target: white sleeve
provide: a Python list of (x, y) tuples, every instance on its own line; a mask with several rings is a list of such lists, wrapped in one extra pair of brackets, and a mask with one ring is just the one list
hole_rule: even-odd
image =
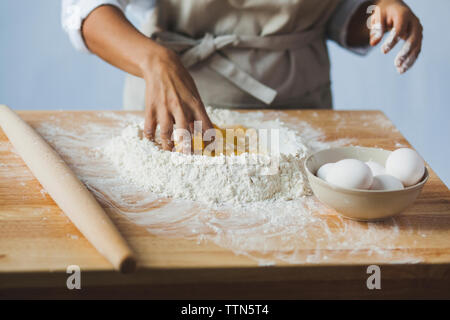
[(62, 0), (62, 13), (61, 18), (62, 26), (69, 36), (71, 42), (77, 50), (88, 53), (90, 52), (87, 47), (82, 36), (81, 31), (82, 24), (85, 18), (95, 9), (103, 5), (113, 5), (124, 11), (130, 0)]

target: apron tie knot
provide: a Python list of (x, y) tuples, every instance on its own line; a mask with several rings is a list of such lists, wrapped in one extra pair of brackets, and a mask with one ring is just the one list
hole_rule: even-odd
[(191, 67), (201, 62), (213, 70), (227, 79), (239, 88), (267, 105), (271, 104), (277, 96), (277, 91), (265, 85), (243, 70), (226, 56), (220, 53), (220, 50), (230, 47), (249, 48), (267, 50), (295, 50), (303, 48), (322, 36), (324, 31), (320, 29), (315, 29), (296, 34), (289, 34), (269, 36), (250, 36), (224, 35), (214, 36), (208, 32), (200, 39), (194, 39), (178, 33), (166, 31), (160, 31), (156, 32), (152, 35), (152, 39), (165, 46), (175, 51), (180, 55), (181, 61), (186, 68)]
[(235, 35), (226, 35), (214, 37), (211, 33), (206, 33), (204, 37), (194, 46), (185, 52), (181, 56), (181, 60), (184, 66), (188, 68), (202, 61), (206, 60), (217, 51), (224, 48), (229, 46), (238, 44), (238, 37)]

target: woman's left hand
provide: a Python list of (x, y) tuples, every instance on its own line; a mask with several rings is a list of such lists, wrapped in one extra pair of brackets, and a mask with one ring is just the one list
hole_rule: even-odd
[(395, 59), (395, 66), (400, 74), (406, 72), (415, 62), (421, 52), (423, 35), (422, 34), (423, 28), (418, 18), (406, 4), (400, 0), (381, 0), (376, 3), (376, 8), (371, 18), (370, 45), (375, 47), (382, 39), (384, 34), (387, 30), (391, 30), (390, 34), (384, 42), (381, 48), (383, 53), (387, 54), (402, 38), (405, 42)]

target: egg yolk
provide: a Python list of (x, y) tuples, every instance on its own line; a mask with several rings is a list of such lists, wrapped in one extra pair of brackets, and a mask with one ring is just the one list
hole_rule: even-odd
[[(242, 126), (233, 126), (226, 128), (219, 128), (218, 126), (214, 125), (216, 132), (214, 139), (215, 144), (210, 144), (210, 142), (202, 140), (202, 132), (196, 133), (192, 136), (191, 147), (193, 154), (200, 154), (210, 156), (215, 156), (224, 155), (228, 156), (235, 155), (239, 155), (251, 151), (249, 147), (249, 138), (246, 134), (248, 129)], [(175, 151), (182, 152), (182, 145), (175, 143)]]

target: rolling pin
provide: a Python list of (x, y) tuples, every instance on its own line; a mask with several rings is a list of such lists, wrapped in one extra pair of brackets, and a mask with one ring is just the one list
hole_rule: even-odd
[(68, 217), (93, 246), (113, 265), (115, 269), (125, 273), (133, 272), (136, 268), (136, 261), (133, 253), (106, 213), (93, 196), (53, 148), (31, 127), (7, 106), (0, 105), (0, 125), (11, 143), (33, 174), (59, 207)]

